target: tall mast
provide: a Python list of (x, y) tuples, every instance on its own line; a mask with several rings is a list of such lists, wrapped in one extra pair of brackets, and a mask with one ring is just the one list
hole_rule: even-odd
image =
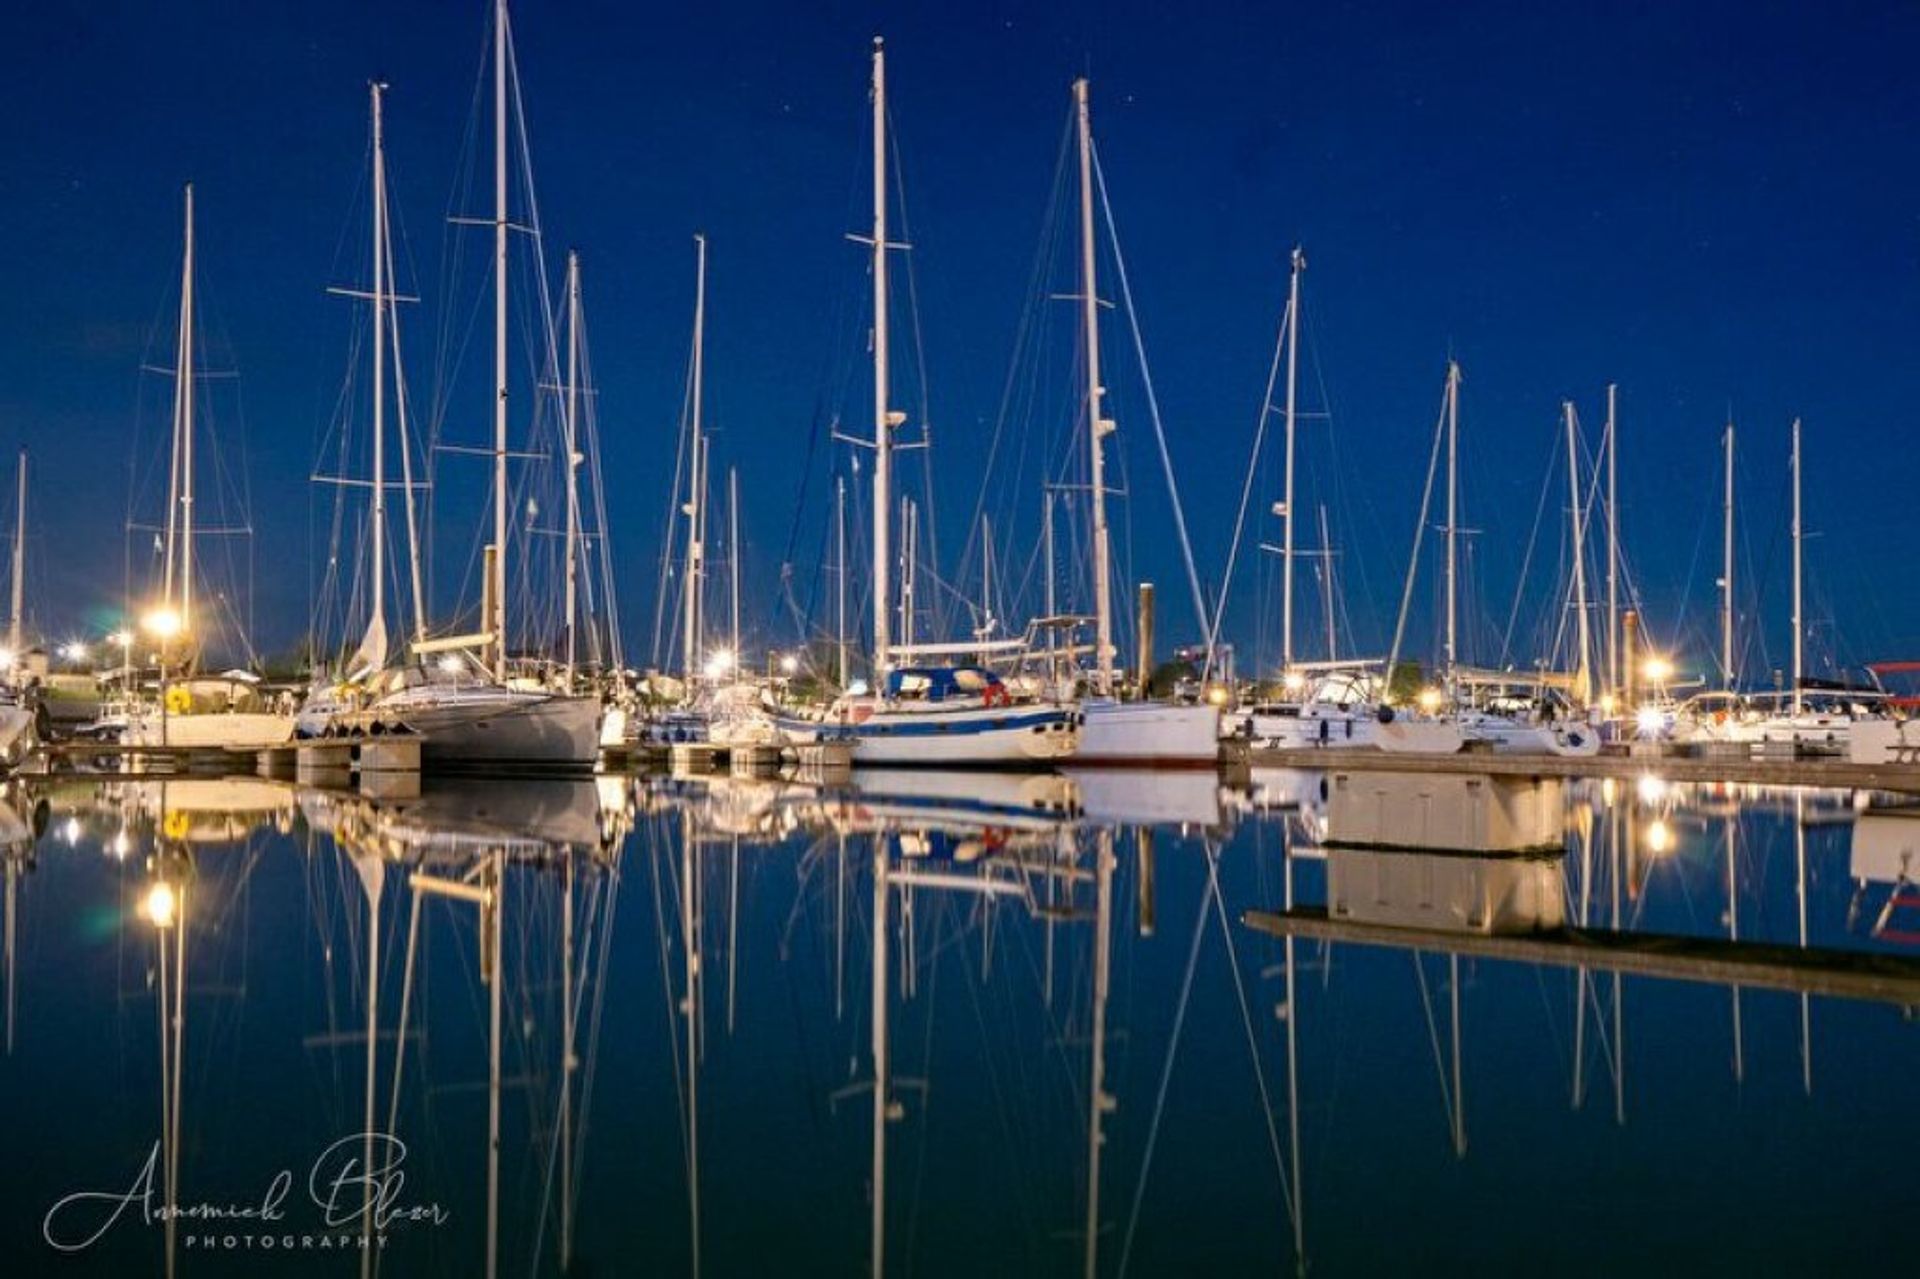
[(1457, 658), (1457, 550), (1456, 546), (1458, 461), (1457, 447), (1458, 397), (1460, 367), (1457, 361), (1449, 360), (1446, 393), (1448, 473), (1445, 568), (1446, 628), (1445, 637), (1446, 685), (1449, 703), (1454, 695)]
[(740, 598), (741, 568), (739, 542), (739, 514), (737, 468), (728, 466), (728, 555), (730, 571), (730, 606), (732, 669), (737, 681), (742, 659), (741, 649)]
[(1077, 126), (1080, 191), (1081, 289), (1086, 370), (1096, 628), (1095, 690), (1102, 696), (1110, 696), (1113, 688), (1115, 650), (1113, 646), (1109, 533), (1105, 503), (1103, 439), (1114, 425), (1102, 415), (1103, 387), (1100, 380), (1093, 185), (1088, 81), (1082, 77), (1073, 82)]
[[(1617, 384), (1609, 383), (1607, 390), (1606, 450), (1608, 467), (1607, 484), (1607, 534), (1608, 552), (1607, 588), (1608, 600), (1607, 627), (1607, 692), (1611, 695), (1619, 688), (1621, 673), (1620, 666), (1618, 580), (1619, 558), (1617, 504), (1617, 459), (1618, 445), (1616, 407)], [(1632, 660), (1629, 653), (1625, 660)]]
[(508, 511), (507, 447), (508, 415), (507, 320), (508, 282), (508, 200), (507, 59), (508, 25), (507, 0), (495, 0), (494, 61), (494, 106), (495, 261), (494, 265), (495, 325), (494, 359), (495, 381), (494, 428), (494, 579), (492, 596), (494, 616), (490, 620), (495, 678), (505, 678), (507, 644), (506, 607)]
[(897, 419), (890, 407), (888, 329), (885, 59), (883, 41), (876, 36), (873, 44), (871, 94), (872, 116), (872, 263), (873, 311), (874, 439), (875, 461), (873, 485), (872, 554), (874, 648), (872, 660), (876, 680), (889, 665), (890, 584), (891, 466), (891, 430)]
[(837, 640), (839, 685), (843, 691), (847, 687), (849, 678), (849, 656), (847, 623), (848, 555), (846, 511), (846, 483), (844, 475), (836, 477), (837, 565)]
[(704, 376), (704, 342), (707, 250), (705, 235), (696, 233), (697, 266), (692, 365), (691, 407), (689, 427), (689, 498), (683, 509), (688, 519), (683, 644), (683, 671), (690, 678), (698, 671), (699, 607), (703, 560), (701, 503), (703, 498), (702, 451), (702, 419)]
[(1285, 447), (1283, 500), (1282, 595), (1282, 672), (1287, 673), (1293, 669), (1293, 613), (1295, 436), (1300, 277), (1305, 267), (1304, 252), (1297, 246), (1292, 250), (1289, 298), (1287, 313), (1288, 348), (1285, 411)]
[(578, 436), (579, 343), (581, 319), (579, 258), (577, 251), (569, 251), (567, 261), (568, 335), (568, 367), (565, 404), (566, 506), (564, 593), (566, 687), (570, 693), (574, 688), (577, 648), (577, 571), (579, 508), (577, 488), (577, 469), (579, 465)]
[[(175, 461), (178, 467), (179, 588), (178, 603), (179, 631), (190, 634), (192, 627), (193, 540), (193, 474), (195, 366), (193, 350), (194, 207), (192, 183), (188, 183), (184, 195), (184, 242), (178, 359), (176, 383)], [(173, 604), (171, 582), (167, 594), (167, 604)]]
[(372, 185), (373, 327), (371, 514), (371, 600), (369, 635), (379, 633), (384, 651), (385, 527), (384, 410), (386, 363), (386, 321), (389, 289), (386, 244), (387, 218), (382, 105), (385, 85), (375, 81), (369, 86), (373, 168)]
[(1729, 419), (1724, 434), (1725, 467), (1723, 501), (1723, 558), (1720, 611), (1722, 669), (1726, 687), (1731, 690), (1737, 683), (1734, 661), (1734, 482), (1735, 430), (1733, 422)]
[(1569, 487), (1571, 508), (1571, 541), (1578, 650), (1575, 666), (1575, 690), (1583, 703), (1590, 697), (1590, 662), (1591, 649), (1584, 553), (1583, 523), (1578, 460), (1578, 432), (1575, 411), (1571, 400), (1563, 403), (1568, 462)]
[(11, 593), (11, 609), (8, 633), (8, 646), (15, 662), (21, 661), (23, 634), (23, 618), (28, 454), (24, 447), (19, 450), (15, 539), (13, 547)]
[(1803, 558), (1801, 424), (1797, 417), (1792, 424), (1792, 535), (1793, 557), (1792, 606), (1793, 641), (1792, 648), (1792, 687), (1791, 702), (1793, 714), (1798, 715), (1802, 708), (1802, 691), (1804, 623), (1803, 610)]

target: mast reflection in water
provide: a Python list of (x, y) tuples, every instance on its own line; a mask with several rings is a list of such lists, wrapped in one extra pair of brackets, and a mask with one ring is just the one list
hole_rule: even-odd
[(1185, 775), (994, 776), (884, 773), (829, 787), (730, 778), (463, 783), (394, 802), (244, 779), (11, 784), (1, 793), (6, 1003), (0, 1227), (13, 1273), (753, 1274), (779, 1272), (1130, 1274), (1536, 1268), (1601, 1274), (1629, 1267), (1809, 1270), (1897, 1263), (1920, 1043), (1920, 808), (1896, 796), (1661, 783), (1258, 770), (1243, 788)]

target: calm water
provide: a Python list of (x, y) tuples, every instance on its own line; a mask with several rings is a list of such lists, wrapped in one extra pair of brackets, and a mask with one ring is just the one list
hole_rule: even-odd
[[(651, 780), (434, 786), (420, 800), (380, 805), (252, 781), (84, 784), (7, 793), (7, 1053), (0, 1061), (0, 1253), (10, 1274), (485, 1274), (490, 1243), (501, 1274), (1082, 1274), (1672, 1271), (1806, 1273), (1911, 1267), (1920, 983), (1867, 997), (1833, 991), (1860, 954), (1920, 959), (1919, 821), (1886, 796), (1636, 783), (1522, 783), (1263, 772), (1241, 791), (1202, 778), (874, 776), (851, 789)], [(1563, 964), (1565, 925), (1671, 964), (1667, 976)], [(1518, 959), (1487, 954), (1491, 933), (1548, 938)], [(1765, 988), (1761, 959), (1822, 994)], [(1273, 920), (1290, 906), (1314, 933), (1288, 941)], [(367, 1232), (369, 1184), (377, 1184), (383, 1229)]]

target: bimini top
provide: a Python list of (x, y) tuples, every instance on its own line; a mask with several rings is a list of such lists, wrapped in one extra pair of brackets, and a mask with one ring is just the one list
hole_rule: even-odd
[(1002, 682), (999, 676), (979, 666), (953, 667), (911, 667), (895, 669), (887, 675), (886, 696), (891, 699), (903, 699), (939, 702), (951, 697), (982, 697), (988, 689), (1000, 687)]

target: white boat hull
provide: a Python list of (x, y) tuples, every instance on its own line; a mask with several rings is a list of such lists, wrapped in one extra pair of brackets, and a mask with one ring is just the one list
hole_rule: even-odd
[(128, 723), (120, 738), (124, 744), (136, 746), (159, 746), (235, 750), (261, 749), (284, 744), (292, 739), (295, 728), (295, 716), (257, 712), (226, 712), (166, 714), (154, 711), (134, 716)]
[(857, 712), (845, 722), (835, 717), (816, 722), (781, 716), (775, 723), (787, 740), (800, 743), (843, 738), (853, 743), (853, 763), (858, 766), (914, 767), (919, 766), (1030, 767), (1050, 765), (1072, 756), (1079, 740), (1081, 715), (1069, 706), (1021, 705), (930, 710), (877, 707), (861, 718)]
[(1077, 764), (1212, 766), (1219, 757), (1220, 712), (1216, 706), (1154, 702), (1124, 702), (1099, 700), (1082, 703), (1084, 721), (1072, 759)]
[(1523, 722), (1496, 715), (1477, 715), (1462, 719), (1462, 730), (1467, 741), (1485, 744), (1499, 754), (1547, 754), (1571, 757), (1588, 757), (1598, 754), (1600, 747), (1600, 734), (1597, 728), (1583, 723), (1553, 724)]
[(555, 770), (589, 770), (598, 759), (600, 706), (596, 698), (527, 693), (513, 690), (489, 690), (485, 693), (445, 700), (420, 699), (404, 705), (376, 705), (367, 712), (342, 721), (344, 728), (370, 727), (375, 723), (388, 729), (401, 726), (423, 737), (423, 767), (490, 768), (510, 767)]

